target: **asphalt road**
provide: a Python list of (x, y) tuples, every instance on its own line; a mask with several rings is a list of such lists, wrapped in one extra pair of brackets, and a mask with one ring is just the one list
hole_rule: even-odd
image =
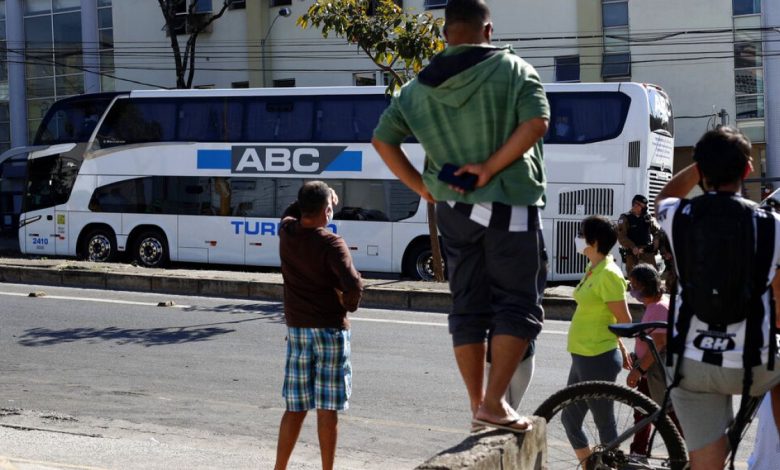
[[(0, 285), (0, 469), (9, 457), (17, 468), (271, 468), (278, 424), (284, 405), (280, 394), (283, 372), (285, 328), (279, 303), (5, 284)], [(363, 309), (353, 314), (353, 394), (350, 410), (341, 415), (337, 469), (409, 469), (467, 437), (470, 417), (465, 393), (455, 367), (444, 314)], [(565, 384), (570, 359), (565, 349), (567, 322), (548, 321), (537, 346), (536, 374), (521, 409), (529, 413), (548, 396)], [(319, 459), (313, 415), (304, 428), (290, 468), (318, 468)], [(157, 302), (173, 300), (173, 307), (158, 307)], [(46, 291), (45, 297), (27, 297), (33, 291)]]

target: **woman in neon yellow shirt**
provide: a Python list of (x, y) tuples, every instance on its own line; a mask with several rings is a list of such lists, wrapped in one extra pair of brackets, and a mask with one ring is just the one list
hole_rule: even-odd
[[(621, 270), (609, 253), (617, 241), (617, 231), (614, 224), (603, 216), (591, 216), (582, 221), (580, 234), (575, 240), (577, 251), (587, 257), (589, 261), (585, 275), (575, 290), (574, 296), (577, 306), (569, 329), (567, 350), (571, 353), (572, 363), (567, 385), (592, 380), (615, 381), (621, 368), (630, 368), (630, 358), (620, 339), (608, 330), (607, 326), (616, 323), (631, 323), (626, 300), (626, 283)], [(588, 441), (582, 429), (582, 425), (587, 409), (577, 409), (568, 406), (563, 412), (561, 418), (569, 440), (579, 460), (583, 463), (591, 453)], [(601, 442), (609, 442), (617, 437), (613, 406), (611, 402), (601, 400), (591, 402), (588, 406), (598, 429)]]

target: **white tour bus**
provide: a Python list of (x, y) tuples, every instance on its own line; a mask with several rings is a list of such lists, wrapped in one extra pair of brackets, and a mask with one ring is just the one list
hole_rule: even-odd
[[(77, 96), (56, 102), (44, 117), (32, 147), (10, 150), (0, 157), (0, 170), (13, 167), (17, 179), (24, 178), (18, 233), (21, 251), (25, 254), (78, 256), (97, 261), (111, 261), (126, 253), (141, 266), (164, 266), (168, 261), (241, 265), (278, 266), (278, 226), (280, 214), (293, 201), (304, 179), (322, 179), (335, 188), (341, 200), (330, 228), (345, 238), (359, 271), (402, 273), (418, 279), (432, 276), (425, 202), (393, 176), (370, 145), (371, 133), (388, 101), (383, 87), (255, 89), (138, 91)], [(651, 201), (672, 174), (673, 135), (671, 108), (667, 95), (657, 86), (632, 83), (546, 84), (553, 113), (544, 146), (548, 176), (547, 207), (543, 213), (544, 235), (550, 259), (549, 280), (576, 279), (584, 270), (584, 258), (575, 254), (573, 240), (580, 219), (593, 213), (615, 218), (628, 207), (635, 192), (649, 195)], [(418, 170), (422, 170), (425, 152), (412, 140), (403, 145)]]

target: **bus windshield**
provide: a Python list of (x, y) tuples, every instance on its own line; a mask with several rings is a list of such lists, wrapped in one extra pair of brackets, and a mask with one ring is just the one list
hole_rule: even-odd
[(98, 95), (86, 95), (82, 97), (62, 100), (57, 102), (49, 109), (36, 134), (33, 145), (51, 145), (65, 143), (75, 143), (88, 141), (101, 117), (114, 98), (115, 94), (100, 94)]

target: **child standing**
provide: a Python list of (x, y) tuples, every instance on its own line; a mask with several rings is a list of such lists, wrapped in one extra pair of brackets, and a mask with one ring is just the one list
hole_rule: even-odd
[[(650, 264), (642, 263), (633, 268), (629, 275), (630, 285), (630, 294), (645, 306), (645, 312), (640, 322), (668, 321), (669, 300), (663, 296), (663, 290), (660, 276), (656, 269)], [(658, 404), (662, 404), (666, 387), (666, 382), (663, 364), (658, 364), (646, 344), (636, 339), (635, 348), (636, 359), (627, 378), (627, 385), (650, 397)], [(630, 450), (632, 454), (647, 455), (647, 449), (651, 426), (650, 425), (635, 434)], [(660, 355), (664, 358), (667, 341), (665, 329), (657, 329), (650, 332)], [(670, 416), (677, 425), (675, 414), (670, 411)], [(635, 415), (635, 420), (642, 419), (644, 415)]]

